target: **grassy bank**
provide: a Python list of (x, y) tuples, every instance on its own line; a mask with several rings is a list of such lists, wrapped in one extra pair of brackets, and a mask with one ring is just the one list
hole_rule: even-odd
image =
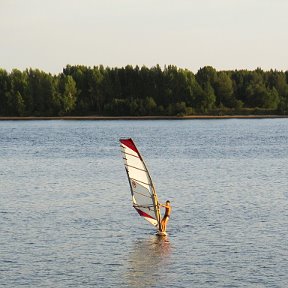
[(0, 117), (0, 121), (23, 120), (179, 120), (196, 119), (194, 120), (201, 119), (261, 119), (288, 118), (288, 115), (226, 115), (220, 116), (208, 115), (194, 116), (196, 115), (192, 116), (121, 116), (117, 117), (109, 116), (68, 116), (46, 117)]

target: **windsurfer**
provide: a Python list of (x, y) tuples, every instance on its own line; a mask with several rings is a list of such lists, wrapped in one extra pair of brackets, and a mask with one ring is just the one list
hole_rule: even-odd
[(170, 204), (170, 202), (171, 201), (167, 200), (165, 205), (163, 204), (159, 204), (160, 206), (165, 208), (165, 213), (163, 219), (161, 221), (161, 230), (162, 232), (166, 232), (166, 228), (171, 212), (172, 208)]

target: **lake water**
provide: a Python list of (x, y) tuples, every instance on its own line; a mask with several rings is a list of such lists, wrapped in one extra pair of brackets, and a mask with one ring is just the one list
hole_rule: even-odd
[[(287, 182), (288, 160), (288, 119), (233, 120), (80, 121), (0, 121), (0, 287), (218, 287), (288, 287), (288, 187)], [(119, 137), (132, 137), (143, 155), (155, 184), (161, 203), (170, 198), (173, 209), (167, 229), (169, 234), (167, 238), (158, 238), (149, 223), (140, 218), (131, 205), (130, 192), (118, 141)]]

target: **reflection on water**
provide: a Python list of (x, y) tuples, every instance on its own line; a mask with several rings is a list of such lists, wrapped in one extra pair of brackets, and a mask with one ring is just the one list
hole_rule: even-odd
[(171, 250), (170, 243), (168, 237), (151, 236), (150, 238), (141, 240), (136, 240), (129, 254), (127, 271), (125, 274), (125, 281), (129, 286), (134, 287), (148, 287), (160, 282), (163, 277), (161, 274), (161, 272), (165, 266), (169, 264)]

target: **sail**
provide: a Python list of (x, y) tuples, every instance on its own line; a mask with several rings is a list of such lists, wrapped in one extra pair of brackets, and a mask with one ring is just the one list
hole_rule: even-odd
[(121, 151), (123, 156), (125, 167), (127, 174), (130, 186), (132, 197), (133, 206), (139, 214), (141, 216), (153, 225), (159, 229), (160, 225), (161, 218), (157, 195), (149, 173), (141, 155), (135, 145), (132, 139), (120, 139), (121, 147)]

